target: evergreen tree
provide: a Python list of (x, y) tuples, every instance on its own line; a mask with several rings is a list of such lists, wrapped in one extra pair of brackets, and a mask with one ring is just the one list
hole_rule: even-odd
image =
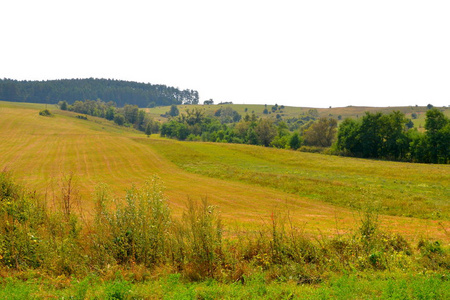
[(169, 110), (168, 115), (174, 117), (179, 115), (179, 111), (177, 106), (173, 104), (172, 104), (170, 108), (170, 112)]
[(298, 132), (295, 132), (291, 137), (289, 143), (289, 145), (291, 149), (296, 150), (299, 148), (300, 148), (301, 144), (300, 136), (299, 136)]
[(67, 101), (61, 101), (59, 104), (61, 110), (66, 110), (68, 109), (68, 105)]
[(152, 131), (152, 127), (150, 122), (149, 122), (146, 127), (145, 132), (145, 133), (147, 136), (148, 137), (151, 135)]

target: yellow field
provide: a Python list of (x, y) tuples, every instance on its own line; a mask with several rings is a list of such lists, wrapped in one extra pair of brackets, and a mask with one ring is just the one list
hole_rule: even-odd
[[(86, 120), (76, 119), (74, 114), (49, 107), (55, 117), (38, 116), (38, 111), (46, 106), (41, 105), (0, 102), (0, 169), (10, 169), (18, 180), (51, 200), (58, 195), (62, 177), (73, 173), (80, 189), (81, 203), (87, 216), (93, 205), (92, 194), (99, 183), (107, 183), (113, 193), (122, 196), (132, 184), (139, 185), (153, 175), (158, 175), (164, 183), (170, 204), (176, 215), (181, 212), (188, 197), (196, 199), (207, 197), (211, 203), (217, 205), (225, 222), (252, 229), (269, 222), (273, 211), (288, 211), (295, 225), (304, 227), (306, 232), (332, 234), (354, 228), (359, 217), (358, 212), (342, 206), (336, 206), (315, 196), (311, 189), (321, 189), (320, 176), (325, 177), (329, 174), (339, 174), (334, 180), (337, 192), (342, 191), (340, 187), (349, 184), (346, 178), (352, 173), (366, 179), (378, 178), (382, 181), (407, 180), (408, 174), (412, 177), (410, 185), (419, 190), (421, 185), (435, 196), (431, 198), (447, 211), (449, 200), (450, 166), (401, 164), (382, 162), (323, 156), (289, 151), (269, 149), (255, 161), (244, 158), (256, 155), (237, 154), (262, 149), (240, 145), (185, 143), (164, 139), (154, 136), (147, 138), (144, 134), (118, 126), (106, 120), (90, 117)], [(254, 183), (243, 177), (223, 176), (225, 171), (213, 173), (205, 170), (215, 161), (206, 154), (224, 151), (221, 168), (228, 160), (233, 161), (228, 155), (236, 155), (236, 161), (240, 168), (269, 168), (269, 176), (282, 176), (284, 171), (273, 161), (279, 156), (289, 158), (284, 164), (288, 169), (311, 170), (309, 180), (308, 193), (284, 191), (274, 186)], [(393, 231), (400, 232), (413, 239), (423, 236), (450, 242), (450, 223), (449, 219), (437, 220), (390, 216), (382, 216), (383, 226)], [(200, 170), (193, 154), (206, 157), (204, 169)], [(187, 155), (196, 163), (190, 166), (184, 159), (182, 163), (175, 158), (176, 154), (180, 157)], [(376, 191), (369, 197), (382, 197), (382, 188), (379, 196), (372, 183), (370, 191)], [(309, 162), (299, 165), (297, 160)], [(360, 167), (349, 168), (353, 164)], [(424, 192), (425, 201), (429, 201)], [(307, 188), (299, 185), (299, 189)]]

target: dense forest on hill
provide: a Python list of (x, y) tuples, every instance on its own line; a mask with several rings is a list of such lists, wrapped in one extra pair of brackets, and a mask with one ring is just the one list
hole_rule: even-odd
[(68, 79), (41, 81), (21, 81), (9, 79), (0, 79), (0, 100), (19, 102), (44, 103), (55, 104), (61, 101), (66, 101), (70, 104), (78, 100), (93, 100), (100, 99), (106, 102), (112, 101), (120, 107), (126, 104), (135, 105), (142, 107), (164, 106), (174, 104), (198, 104), (199, 98), (198, 92), (193, 90), (182, 90), (164, 85), (155, 85), (148, 83), (142, 83), (109, 79), (98, 79), (90, 78), (88, 79)]

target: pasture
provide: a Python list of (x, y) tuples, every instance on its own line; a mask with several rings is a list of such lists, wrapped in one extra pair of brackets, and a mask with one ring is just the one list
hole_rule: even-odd
[[(367, 112), (375, 113), (380, 112), (384, 114), (388, 114), (394, 111), (399, 111), (405, 114), (406, 117), (412, 119), (411, 115), (415, 112), (418, 117), (417, 119), (413, 119), (414, 126), (420, 129), (424, 127), (425, 114), (428, 107), (420, 106), (388, 107), (360, 107), (354, 106), (322, 108), (298, 107), (286, 106), (282, 109), (272, 112), (271, 109), (273, 105), (267, 105), (243, 104), (224, 104), (222, 105), (178, 105), (179, 113), (183, 113), (188, 109), (196, 108), (204, 111), (206, 115), (213, 115), (215, 111), (221, 108), (230, 107), (238, 112), (241, 116), (250, 115), (253, 113), (259, 117), (266, 117), (275, 118), (278, 113), (284, 119), (298, 117), (303, 114), (307, 114), (310, 109), (316, 109), (320, 117), (331, 117), (336, 119), (340, 116), (341, 120), (348, 118), (355, 118), (362, 117)], [(162, 107), (146, 108), (146, 112), (153, 118), (162, 122), (167, 121), (167, 118), (162, 116), (171, 109), (167, 106)], [(439, 108), (443, 111), (445, 115), (450, 116), (450, 108), (447, 107)], [(270, 114), (265, 115), (263, 112), (266, 107)]]
[(102, 119), (91, 117), (86, 120), (77, 119), (75, 114), (50, 107), (55, 117), (39, 117), (38, 112), (45, 105), (0, 102), (0, 169), (10, 169), (18, 179), (48, 199), (49, 205), (60, 194), (62, 178), (73, 174), (78, 190), (81, 210), (88, 217), (93, 206), (92, 195), (96, 186), (101, 183), (106, 183), (113, 194), (121, 196), (134, 184), (139, 185), (153, 175), (160, 176), (165, 186), (165, 193), (175, 214), (180, 214), (188, 198), (200, 199), (205, 197), (218, 208), (225, 223), (236, 227), (255, 228), (268, 222), (273, 211), (288, 212), (292, 221), (309, 233), (331, 235), (352, 230), (360, 217), (360, 211), (369, 208), (381, 213), (383, 226), (413, 239), (423, 236), (436, 238), (449, 242), (450, 221), (449, 210), (450, 188), (450, 166), (400, 163), (338, 157), (245, 145), (186, 142), (181, 142), (152, 136), (148, 138), (143, 134)]
[[(60, 110), (55, 107), (36, 104), (0, 102), (0, 169), (12, 171), (13, 179), (32, 193), (21, 193), (11, 182), (7, 172), (0, 173), (1, 216), (0, 221), (0, 299), (39, 299), (58, 298), (81, 299), (209, 299), (213, 298), (284, 299), (359, 299), (363, 298), (422, 299), (447, 299), (449, 294), (450, 166), (403, 163), (349, 158), (237, 144), (181, 142), (153, 135), (149, 138), (142, 133), (96, 117), (77, 118), (78, 114)], [(69, 194), (74, 211), (58, 210)], [(54, 116), (39, 116), (39, 110), (50, 109)], [(44, 205), (33, 199), (45, 199)], [(119, 200), (112, 202), (108, 194)]]

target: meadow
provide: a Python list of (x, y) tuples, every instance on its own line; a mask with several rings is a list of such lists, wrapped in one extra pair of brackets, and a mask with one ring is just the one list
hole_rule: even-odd
[[(119, 126), (100, 118), (90, 117), (86, 120), (76, 118), (76, 114), (48, 107), (54, 113), (54, 117), (44, 117), (37, 114), (46, 105), (0, 102), (0, 169), (10, 170), (14, 178), (44, 199), (50, 208), (55, 209), (64, 191), (66, 178), (72, 178), (77, 188), (74, 192), (78, 213), (88, 223), (95, 219), (96, 204), (94, 194), (99, 184), (105, 183), (110, 194), (122, 199), (133, 184), (139, 186), (156, 174), (164, 186), (163, 191), (174, 218), (181, 219), (189, 199), (197, 200), (206, 199), (216, 208), (224, 226), (224, 235), (232, 239), (243, 233), (258, 234), (262, 228), (271, 228), (274, 214), (287, 215), (291, 226), (299, 229), (304, 237), (321, 240), (349, 235), (359, 230), (367, 210), (378, 213), (382, 231), (404, 236), (408, 242), (415, 245), (422, 240), (440, 240), (444, 249), (450, 245), (450, 219), (449, 210), (450, 188), (450, 169), (448, 165), (412, 164), (348, 158), (233, 144), (182, 142), (162, 138), (153, 135), (149, 138), (142, 133)], [(339, 297), (348, 298), (353, 292), (364, 298), (390, 297), (419, 298), (421, 293), (443, 299), (448, 296), (448, 272), (438, 268), (425, 272), (422, 265), (416, 266), (412, 258), (404, 260), (413, 265), (402, 272), (396, 257), (394, 272), (386, 274), (381, 267), (367, 274), (347, 268), (348, 275), (328, 269), (320, 281), (298, 286), (298, 280), (281, 279), (266, 281), (268, 273), (285, 274), (264, 267), (264, 257), (258, 257), (259, 271), (248, 271), (248, 284), (223, 282), (214, 277), (208, 281), (192, 282), (168, 269), (147, 271), (128, 266), (130, 273), (120, 268), (102, 275), (77, 279), (68, 275), (49, 276), (43, 281), (40, 276), (30, 272), (14, 274), (2, 269), (2, 276), (10, 278), (2, 281), (3, 293), (10, 293), (9, 298), (19, 290), (45, 298), (45, 286), (60, 282), (61, 289), (47, 288), (60, 297), (79, 293), (80, 299), (100, 297), (116, 292), (124, 297), (165, 298), (196, 298), (258, 297), (289, 299), (293, 295), (315, 298)], [(139, 274), (148, 279), (132, 280), (126, 276)], [(96, 289), (85, 287), (90, 279)], [(22, 282), (25, 275), (28, 283)], [(386, 265), (391, 267), (391, 259)]]
[[(183, 113), (188, 109), (198, 108), (205, 112), (208, 115), (213, 115), (216, 110), (223, 108), (230, 107), (242, 116), (254, 114), (259, 117), (270, 117), (275, 118), (276, 114), (280, 114), (284, 119), (298, 117), (302, 114), (307, 114), (310, 109), (316, 109), (320, 117), (332, 117), (337, 119), (340, 116), (341, 121), (347, 118), (357, 118), (363, 116), (367, 112), (375, 113), (380, 112), (384, 114), (388, 114), (394, 111), (399, 111), (405, 114), (406, 118), (412, 118), (411, 115), (416, 112), (418, 118), (413, 120), (414, 126), (420, 129), (424, 127), (425, 114), (428, 108), (424, 106), (388, 107), (361, 107), (357, 106), (337, 107), (322, 108), (298, 107), (285, 106), (284, 108), (272, 113), (271, 109), (273, 105), (267, 105), (243, 104), (222, 104), (220, 105), (178, 105), (179, 112)], [(148, 108), (145, 109), (147, 113), (155, 119), (163, 122), (167, 120), (167, 118), (162, 116), (170, 110), (170, 107), (164, 106), (158, 106), (160, 107)], [(441, 108), (446, 116), (450, 116), (450, 108)], [(263, 112), (266, 107), (270, 114), (265, 115)]]

